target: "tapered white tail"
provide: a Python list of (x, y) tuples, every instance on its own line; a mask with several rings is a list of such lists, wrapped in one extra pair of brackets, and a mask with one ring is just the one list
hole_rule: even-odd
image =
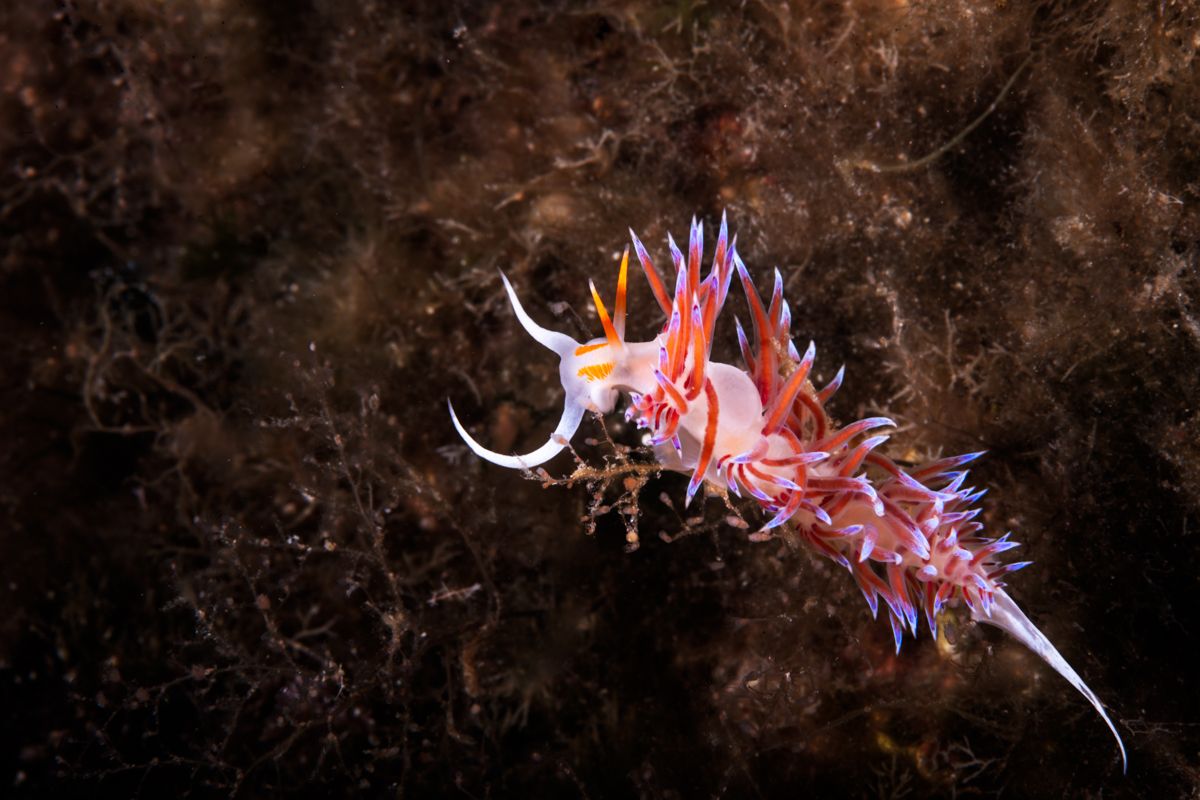
[(974, 619), (1000, 628), (1012, 635), (1051, 666), (1086, 698), (1100, 715), (1116, 739), (1122, 759), (1123, 773), (1127, 768), (1127, 755), (1122, 739), (1100, 700), (1041, 631), (1034, 625), (1020, 608), (1003, 589), (996, 589), (990, 609), (990, 614), (978, 608), (971, 613)]

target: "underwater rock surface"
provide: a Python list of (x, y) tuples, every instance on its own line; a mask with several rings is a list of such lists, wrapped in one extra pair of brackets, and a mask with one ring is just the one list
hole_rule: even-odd
[[(1191, 4), (934, 3), (254, 3), (96, 1), (55, 8), (27, 3), (0, 11), (0, 283), (0, 592), (7, 612), (0, 626), (0, 783), (7, 796), (727, 796), (1188, 796), (1200, 791), (1196, 564), (1200, 508), (1200, 19)], [(504, 269), (541, 322), (585, 341), (601, 330), (586, 279), (609, 291), (631, 225), (658, 259), (694, 213), (712, 230), (725, 211), (763, 292), (775, 264), (785, 279), (797, 342), (817, 342), (819, 385), (845, 363), (846, 381), (828, 409), (841, 422), (881, 413), (901, 423), (886, 452), (901, 462), (986, 448), (971, 481), (988, 489), (982, 519), (996, 536), (1011, 529), (1035, 564), (1009, 579), (1012, 594), (1110, 708), (1131, 753), (1127, 777), (1093, 711), (1022, 645), (951, 610), (936, 643), (924, 635), (899, 653), (840, 569), (782, 541), (750, 542), (762, 515), (703, 492), (684, 510), (685, 476), (654, 471), (602, 474), (641, 457), (632, 425), (585, 420), (577, 451), (599, 474), (572, 482), (573, 458), (562, 454), (538, 481), (476, 461), (444, 412), (449, 397), (471, 433), (504, 453), (543, 443), (562, 404), (554, 357), (531, 346), (512, 317), (496, 269)], [(648, 339), (661, 323), (655, 299), (640, 279), (630, 282), (629, 329)], [(713, 357), (738, 362), (732, 322), (721, 320)]]

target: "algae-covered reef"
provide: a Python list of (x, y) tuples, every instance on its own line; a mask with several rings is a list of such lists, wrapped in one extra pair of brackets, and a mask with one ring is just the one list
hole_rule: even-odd
[[(1200, 21), (1192, 3), (616, 2), (440, 3), (97, 0), (0, 9), (0, 574), (1, 785), (9, 796), (627, 797), (1188, 796), (1200, 790), (1195, 579), (1200, 508)], [(883, 413), (902, 424), (887, 449), (899, 461), (987, 448), (971, 478), (990, 489), (982, 518), (996, 534), (1012, 529), (1036, 564), (1011, 578), (1012, 592), (1111, 708), (1131, 751), (1127, 778), (1093, 712), (1020, 645), (951, 612), (936, 643), (924, 636), (895, 656), (887, 623), (873, 621), (844, 572), (780, 541), (752, 543), (755, 509), (700, 496), (684, 509), (685, 476), (641, 473), (552, 487), (474, 459), (449, 424), (447, 397), (479, 440), (507, 452), (544, 441), (562, 406), (553, 357), (531, 346), (509, 311), (496, 269), (504, 269), (541, 322), (583, 339), (600, 334), (586, 279), (610, 292), (630, 225), (665, 263), (665, 236), (697, 216), (712, 228), (725, 212), (762, 291), (779, 265), (800, 342), (817, 342), (821, 384), (845, 362), (846, 383), (828, 409), (843, 421)], [(639, 438), (618, 416), (580, 436), (579, 456), (600, 471), (639, 458)], [(630, 330), (649, 339), (661, 319), (641, 278), (631, 283)], [(732, 321), (723, 320), (715, 355), (737, 361)], [(548, 469), (559, 480), (576, 466), (565, 454)]]

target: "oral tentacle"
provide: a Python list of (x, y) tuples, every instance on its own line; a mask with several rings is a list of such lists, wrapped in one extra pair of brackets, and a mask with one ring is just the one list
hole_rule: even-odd
[(466, 430), (457, 417), (452, 405), (448, 400), (451, 418), (456, 430), (471, 450), (480, 457), (499, 466), (514, 469), (530, 469), (544, 463), (560, 453), (576, 432), (583, 418), (585, 411), (583, 406), (567, 398), (560, 421), (546, 443), (535, 450), (523, 455), (507, 455), (487, 449), (477, 442)]

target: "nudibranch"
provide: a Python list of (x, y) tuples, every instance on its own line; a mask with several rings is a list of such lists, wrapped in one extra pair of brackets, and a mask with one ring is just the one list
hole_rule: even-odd
[[(565, 400), (561, 419), (547, 443), (525, 455), (506, 455), (483, 448), (465, 429), (450, 406), (453, 425), (475, 454), (499, 466), (527, 470), (550, 460), (567, 446), (586, 412), (612, 413), (622, 393), (631, 399), (625, 416), (647, 430), (654, 453), (664, 468), (691, 474), (685, 495), (689, 504), (703, 482), (757, 501), (769, 517), (756, 539), (770, 538), (772, 529), (790, 524), (797, 538), (850, 572), (875, 616), (883, 600), (898, 653), (906, 631), (916, 636), (920, 615), (936, 638), (939, 611), (949, 602), (964, 602), (973, 619), (1007, 631), (1056, 670), (1090, 702), (1116, 738), (1124, 768), (1127, 758), (1121, 737), (1100, 700), (1006, 592), (1002, 578), (1031, 562), (1001, 562), (1000, 555), (1018, 546), (1009, 536), (985, 538), (977, 504), (984, 492), (966, 486), (967, 465), (983, 453), (942, 458), (908, 469), (879, 452), (888, 437), (877, 432), (895, 423), (885, 417), (871, 417), (837, 428), (824, 408), (842, 382), (844, 369), (820, 390), (810, 380), (816, 349), (811, 342), (802, 356), (790, 339), (791, 315), (778, 269), (769, 303), (764, 305), (729, 235), (723, 215), (710, 270), (702, 279), (703, 228), (693, 219), (686, 258), (670, 235), (667, 239), (676, 277), (673, 296), (637, 236), (630, 230), (633, 248), (666, 321), (653, 341), (635, 342), (626, 339), (626, 306), (629, 247), (624, 250), (611, 317), (593, 283), (589, 285), (605, 336), (583, 343), (539, 325), (526, 313), (506, 275), (500, 274), (518, 321), (533, 338), (558, 355)], [(710, 359), (715, 328), (735, 271), (747, 297), (753, 338), (734, 320), (745, 369)]]

